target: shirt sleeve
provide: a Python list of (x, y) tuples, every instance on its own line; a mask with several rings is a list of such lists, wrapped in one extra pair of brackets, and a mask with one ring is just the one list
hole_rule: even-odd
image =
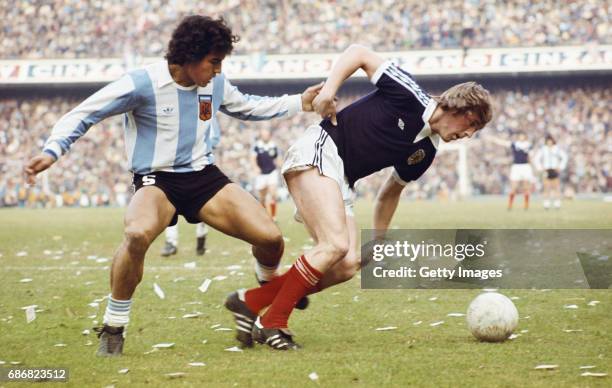
[(220, 111), (230, 116), (241, 120), (256, 121), (268, 120), (276, 118), (291, 116), (302, 110), (301, 94), (285, 95), (278, 97), (268, 97), (245, 94), (239, 91), (237, 87), (231, 84), (229, 80), (225, 79), (223, 100), (220, 107)]
[(424, 111), (431, 99), (431, 98), (416, 82), (409, 73), (405, 71), (390, 61), (386, 61), (377, 69), (370, 80), (385, 97), (390, 102), (405, 109), (406, 106), (422, 107)]
[(51, 133), (44, 146), (43, 151), (51, 156), (56, 160), (68, 151), (74, 142), (84, 135), (90, 127), (108, 117), (129, 111), (135, 108), (136, 101), (135, 94), (135, 87), (131, 76), (126, 75), (121, 78), (107, 85), (89, 97), (61, 118), (54, 126)]
[(431, 165), (435, 157), (436, 150), (430, 140), (426, 144), (420, 145), (414, 148), (416, 150), (404, 161), (394, 165), (394, 171), (392, 175), (396, 182), (405, 186), (410, 182), (419, 179), (427, 170)]

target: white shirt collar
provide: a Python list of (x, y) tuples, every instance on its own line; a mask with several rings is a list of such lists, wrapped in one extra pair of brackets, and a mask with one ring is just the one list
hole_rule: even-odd
[(168, 63), (167, 61), (162, 61), (157, 65), (159, 65), (156, 70), (158, 76), (157, 83), (158, 88), (160, 88), (170, 83), (174, 82), (169, 70)]
[(433, 132), (429, 124), (430, 119), (438, 105), (436, 101), (432, 98), (431, 98), (423, 114), (422, 113), (422, 118), (424, 125), (420, 132), (416, 136), (414, 141), (415, 143), (421, 140), (426, 137), (429, 137), (434, 147), (437, 149), (440, 141), (440, 136)]

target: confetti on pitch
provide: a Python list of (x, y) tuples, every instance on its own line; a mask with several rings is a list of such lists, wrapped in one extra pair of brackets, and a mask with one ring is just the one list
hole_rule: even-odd
[(184, 264), (184, 268), (191, 269), (195, 269), (196, 267), (196, 262), (188, 262)]
[(609, 375), (606, 373), (587, 372), (584, 372), (580, 375), (583, 377), (605, 377)]
[(540, 370), (554, 370), (558, 368), (558, 365), (554, 364), (540, 364), (542, 365), (538, 365), (533, 369)]
[(213, 280), (218, 281), (222, 281), (228, 278), (227, 277), (227, 276), (222, 275), (218, 275), (213, 278)]
[(428, 298), (429, 301), (435, 301), (439, 298), (435, 296), (433, 297)]
[(234, 347), (226, 348), (225, 351), (234, 352), (243, 352), (243, 349), (242, 349), (237, 346), (232, 346)]
[(203, 282), (198, 288), (200, 292), (205, 293), (208, 289), (210, 285), (213, 282), (208, 278), (203, 281)]
[(242, 269), (242, 266), (240, 265), (231, 265), (225, 268), (230, 271), (234, 271)]
[(33, 279), (29, 278), (24, 278), (19, 281), (21, 283), (28, 283), (33, 281)]
[(568, 305), (564, 305), (564, 308), (567, 309), (578, 309), (578, 306), (574, 304), (570, 304)]
[(311, 372), (308, 376), (310, 380), (315, 381), (317, 381), (319, 378), (318, 374), (315, 372)]
[(202, 344), (207, 344), (208, 342), (207, 338), (206, 340), (205, 338), (203, 341), (202, 339)]
[(215, 331), (234, 331), (231, 328), (219, 327), (214, 330)]
[(183, 372), (172, 372), (174, 373), (169, 373), (165, 374), (165, 376), (171, 379), (181, 378), (187, 375)]
[(128, 368), (125, 368), (118, 370), (118, 373), (121, 374), (126, 374), (130, 371), (129, 370)]
[(191, 362), (187, 364), (190, 366), (195, 367), (201, 367), (207, 365), (203, 362)]
[(580, 366), (579, 369), (583, 370), (588, 369), (592, 369), (596, 367), (595, 365), (589, 365), (585, 366)]
[(157, 296), (161, 299), (165, 299), (165, 294), (163, 290), (161, 288), (157, 283), (154, 283), (153, 286), (154, 291)]
[(175, 345), (175, 343), (161, 343), (151, 346), (155, 349), (166, 349), (173, 348)]
[(415, 321), (417, 322), (413, 322), (413, 325), (417, 326), (418, 325), (422, 324), (422, 321)]
[(388, 331), (395, 330), (398, 328), (394, 326), (388, 326), (386, 327), (381, 327), (374, 329), (377, 331)]
[(197, 318), (203, 315), (204, 314), (200, 312), (196, 312), (194, 313), (186, 314), (181, 317), (187, 319), (192, 318)]
[(446, 315), (449, 317), (463, 317), (466, 315), (463, 313), (450, 313)]
[(17, 252), (16, 255), (18, 257), (24, 257), (28, 255), (29, 254), (25, 251), (19, 251), (21, 252)]
[(590, 301), (587, 305), (591, 307), (593, 307), (600, 303), (600, 301), (596, 300), (592, 300), (594, 301)]
[(36, 311), (34, 306), (29, 306), (25, 309), (26, 321), (28, 324), (32, 322), (36, 319)]
[(563, 331), (567, 333), (582, 332), (584, 331), (581, 329), (564, 329)]
[(514, 334), (514, 333), (510, 335), (509, 338), (511, 340), (513, 340), (521, 336), (520, 334)]
[(53, 346), (55, 347), (67, 347), (67, 345), (63, 343), (58, 343)]
[(435, 327), (443, 324), (446, 321), (436, 321), (438, 322), (434, 322), (430, 324), (431, 327)]
[(221, 324), (213, 324), (215, 325), (211, 325), (210, 328), (213, 329), (217, 328), (221, 326)]

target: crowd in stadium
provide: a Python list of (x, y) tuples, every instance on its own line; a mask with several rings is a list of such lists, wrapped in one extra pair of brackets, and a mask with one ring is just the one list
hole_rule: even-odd
[[(545, 134), (552, 134), (569, 155), (569, 165), (561, 176), (566, 192), (597, 193), (612, 191), (612, 119), (609, 107), (612, 101), (612, 89), (602, 86), (594, 88), (577, 88), (535, 89), (529, 92), (514, 90), (498, 90), (493, 92), (496, 112), (493, 122), (473, 139), (469, 141), (468, 159), (471, 182), (475, 194), (500, 194), (507, 191), (511, 159), (510, 151), (488, 141), (488, 137), (511, 139), (513, 133), (523, 129), (537, 148), (543, 143)], [(38, 178), (39, 184), (32, 188), (25, 187), (22, 172), (23, 162), (40, 150), (53, 125), (62, 115), (80, 101), (58, 98), (33, 100), (0, 100), (0, 206), (84, 206), (125, 205), (131, 194), (131, 178), (126, 165), (121, 119), (116, 117), (96, 125), (45, 175)], [(289, 119), (255, 123), (238, 121), (221, 115), (222, 140), (217, 151), (217, 163), (233, 180), (250, 190), (255, 173), (249, 160), (252, 144), (260, 127), (272, 128), (274, 139), (281, 150), (285, 150), (307, 125), (317, 121), (317, 115), (304, 113)], [(409, 185), (406, 196), (410, 198), (453, 198), (458, 192), (457, 156), (456, 152), (441, 152), (422, 179)], [(382, 172), (357, 183), (358, 194), (373, 197), (387, 172)]]
[(221, 0), (196, 2), (181, 0), (135, 0), (124, 2), (93, 2), (86, 0), (35, 0), (15, 2), (0, 1), (0, 13), (5, 17), (0, 32), (0, 59), (79, 58), (121, 57), (132, 55), (161, 57), (172, 30), (184, 15), (196, 13), (224, 16), (241, 39), (235, 50), (236, 54), (260, 52), (273, 53), (338, 52), (354, 41), (373, 47), (378, 51), (391, 51), (421, 48), (502, 47), (568, 45), (591, 43), (612, 43), (609, 2), (594, 0), (553, 0), (531, 1), (464, 0), (408, 1), (378, 0), (374, 1), (354, 0), (342, 1), (304, 0), (288, 1), (266, 0)]

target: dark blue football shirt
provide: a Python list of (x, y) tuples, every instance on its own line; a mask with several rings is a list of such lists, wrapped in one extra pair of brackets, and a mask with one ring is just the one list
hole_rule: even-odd
[(341, 110), (337, 115), (337, 126), (333, 126), (329, 120), (323, 120), (320, 125), (328, 133), (337, 146), (339, 155), (343, 160), (346, 177), (351, 188), (357, 180), (389, 166), (394, 166), (397, 177), (406, 182), (418, 179), (429, 167), (435, 157), (439, 136), (431, 132), (428, 122), (438, 104), (414, 81), (410, 74), (390, 62), (385, 62), (376, 71), (371, 80), (377, 89)]

